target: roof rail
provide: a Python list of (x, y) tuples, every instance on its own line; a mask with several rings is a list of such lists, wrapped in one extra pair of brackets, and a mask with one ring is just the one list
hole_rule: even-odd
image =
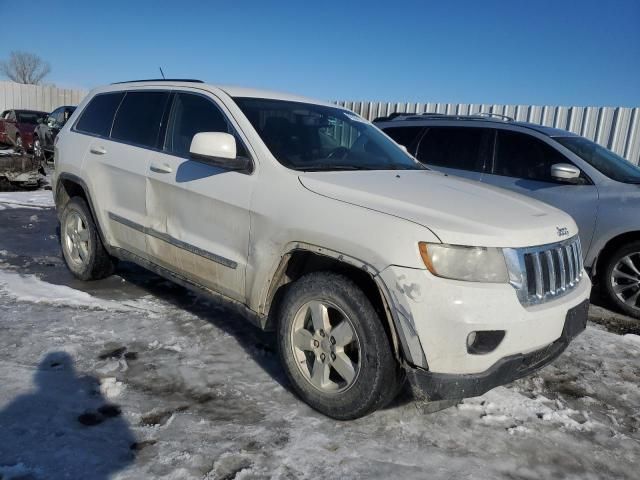
[(516, 121), (515, 120), (514, 118), (509, 116), (495, 113), (487, 112), (480, 112), (475, 114), (476, 115), (484, 117), (494, 117), (499, 118), (505, 121), (512, 122)]
[(492, 117), (498, 118), (503, 121), (514, 122), (514, 118), (504, 115), (487, 112), (479, 112), (466, 115), (447, 114), (431, 112), (417, 113), (405, 113), (395, 112), (386, 117), (375, 118), (374, 122), (378, 121), (399, 120), (422, 120), (426, 118), (436, 118), (450, 120), (485, 120)]
[(200, 83), (205, 83), (201, 80), (195, 79), (159, 79), (146, 79), (134, 80), (115, 82), (111, 84), (114, 85), (127, 83), (131, 83), (154, 82), (177, 82)]

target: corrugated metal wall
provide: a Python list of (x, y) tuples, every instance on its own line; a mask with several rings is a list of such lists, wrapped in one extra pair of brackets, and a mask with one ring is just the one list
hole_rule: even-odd
[(52, 86), (45, 86), (27, 85), (4, 81), (0, 81), (0, 112), (7, 109), (18, 108), (39, 110), (50, 112), (59, 106), (68, 105), (77, 105), (88, 92), (83, 90), (63, 89)]
[(422, 103), (401, 103), (354, 101), (336, 101), (337, 104), (345, 107), (370, 120), (396, 112), (413, 113), (437, 113), (461, 115), (486, 112), (509, 116), (518, 120), (564, 129), (586, 137), (610, 149), (635, 164), (640, 164), (640, 108), (604, 107), (579, 107), (512, 105)]
[[(337, 101), (336, 103), (352, 110), (370, 120), (379, 116), (385, 116), (394, 112), (419, 113), (425, 112), (463, 115), (484, 112), (506, 115), (519, 120), (565, 129), (587, 137), (612, 150), (635, 164), (640, 164), (640, 108), (538, 106), (516, 105), (460, 104), (430, 103), (406, 103)], [(0, 112), (12, 108), (21, 108), (51, 111), (61, 105), (77, 105), (88, 92), (83, 90), (62, 89), (52, 86), (25, 85), (7, 81), (0, 81)]]

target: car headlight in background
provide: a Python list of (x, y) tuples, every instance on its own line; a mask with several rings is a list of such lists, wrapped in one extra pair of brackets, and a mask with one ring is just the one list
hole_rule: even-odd
[(476, 282), (509, 283), (509, 275), (502, 249), (498, 248), (461, 246), (420, 242), (419, 247), (420, 253), (426, 266), (431, 273), (437, 276), (451, 279)]

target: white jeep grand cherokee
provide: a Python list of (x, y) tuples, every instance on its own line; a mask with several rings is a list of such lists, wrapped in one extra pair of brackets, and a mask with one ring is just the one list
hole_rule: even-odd
[(276, 328), (282, 363), (295, 392), (312, 407), (336, 419), (352, 419), (374, 411), (393, 399), (405, 379), (428, 400), (450, 400), (476, 396), (535, 370), (557, 357), (585, 326), (591, 282), (584, 273), (576, 225), (568, 214), (523, 196), (428, 170), (368, 121), (338, 106), (289, 95), (234, 87), (215, 87), (195, 81), (164, 80), (121, 83), (91, 91), (56, 138), (54, 187), (64, 257), (71, 272), (82, 280), (100, 279), (112, 273), (116, 259), (130, 260), (173, 280), (245, 306), (248, 317), (263, 328)]

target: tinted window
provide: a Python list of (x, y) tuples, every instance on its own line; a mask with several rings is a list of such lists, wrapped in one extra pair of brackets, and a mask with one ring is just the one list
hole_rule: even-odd
[(417, 127), (395, 127), (385, 128), (383, 131), (399, 144), (405, 146), (410, 152), (414, 152), (415, 145), (424, 129), (424, 127)]
[[(188, 156), (192, 139), (196, 133), (205, 132), (231, 132), (225, 117), (218, 107), (210, 100), (199, 95), (179, 93), (175, 96), (166, 133), (165, 150), (177, 156)], [(241, 143), (237, 141), (238, 155), (242, 154), (241, 149)]]
[(482, 128), (433, 127), (428, 130), (420, 142), (417, 153), (418, 160), (429, 165), (473, 171), (483, 171), (488, 141), (487, 130)]
[(518, 178), (550, 182), (556, 182), (551, 176), (551, 165), (558, 163), (571, 163), (561, 153), (537, 138), (522, 133), (499, 130), (497, 134), (494, 170), (494, 174)]
[(124, 95), (123, 91), (122, 92), (111, 93), (96, 95), (89, 103), (82, 113), (77, 123), (75, 128), (79, 131), (101, 136), (108, 136), (110, 132), (114, 115)]
[(60, 108), (55, 110), (49, 115), (54, 119), (54, 120), (60, 124), (64, 123), (64, 108)]
[(21, 123), (36, 125), (39, 118), (43, 118), (47, 115), (39, 112), (27, 111), (17, 111), (16, 113), (18, 122)]
[(640, 168), (611, 151), (583, 137), (572, 136), (570, 137), (555, 137), (554, 139), (580, 157), (602, 173), (610, 178), (620, 182), (640, 184)]
[(161, 121), (168, 97), (168, 92), (146, 91), (138, 91), (136, 92), (127, 92), (116, 114), (110, 138), (145, 147), (157, 147)]

